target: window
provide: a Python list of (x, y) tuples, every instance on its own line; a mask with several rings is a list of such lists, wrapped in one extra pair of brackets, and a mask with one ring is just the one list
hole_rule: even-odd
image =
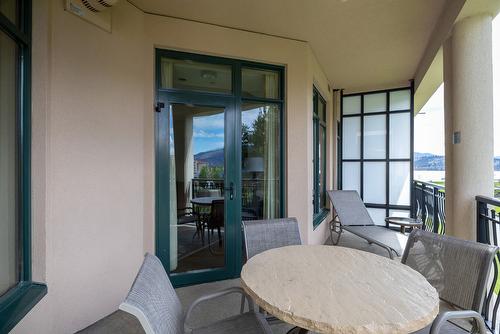
[(412, 140), (413, 126), (413, 110), (412, 87), (399, 89), (344, 95), (342, 99), (342, 155), (341, 188), (345, 190), (356, 190), (363, 199), (374, 222), (379, 225), (385, 225), (385, 217), (393, 215), (402, 216), (409, 216), (411, 200), (411, 187), (413, 176)]
[(29, 1), (10, 0), (0, 3), (0, 153), (1, 157), (0, 162), (0, 332), (8, 332), (41, 298), (46, 292), (46, 285), (31, 282), (30, 216), (30, 96), (29, 92), (30, 82), (30, 22), (31, 14)]
[(318, 226), (324, 219), (327, 213), (326, 186), (326, 119), (326, 103), (324, 99), (314, 87), (313, 100), (313, 183), (313, 207), (314, 211), (313, 220), (314, 227)]

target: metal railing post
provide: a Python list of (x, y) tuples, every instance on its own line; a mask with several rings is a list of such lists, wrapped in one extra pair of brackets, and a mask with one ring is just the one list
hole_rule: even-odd
[(439, 229), (439, 225), (438, 210), (439, 210), (438, 203), (437, 195), (439, 191), (440, 190), (435, 187), (433, 187), (433, 229), (434, 233), (438, 233)]

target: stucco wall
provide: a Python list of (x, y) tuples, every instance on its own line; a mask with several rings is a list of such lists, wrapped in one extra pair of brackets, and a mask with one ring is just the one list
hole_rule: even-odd
[[(312, 181), (312, 87), (314, 82), (328, 102), (328, 118), (332, 120), (332, 95), (327, 80), (307, 43), (171, 18), (145, 14), (124, 0), (113, 8), (113, 33), (108, 33), (64, 11), (62, 0), (34, 1), (33, 72), (33, 262), (35, 279), (47, 282), (49, 293), (15, 329), (14, 333), (68, 333), (86, 326), (116, 309), (130, 287), (145, 251), (154, 251), (154, 48), (159, 47), (284, 65), (286, 69), (286, 147), (287, 214), (298, 218), (303, 239), (306, 243), (322, 243), (326, 237), (326, 222), (313, 231), (311, 193)], [(332, 122), (330, 122), (328, 145), (332, 145)], [(328, 185), (333, 184), (329, 175)]]

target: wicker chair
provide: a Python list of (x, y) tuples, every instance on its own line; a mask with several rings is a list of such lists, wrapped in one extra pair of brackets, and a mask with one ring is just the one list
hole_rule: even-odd
[(272, 334), (271, 330), (262, 315), (254, 311), (251, 301), (247, 299), (250, 311), (245, 313), (222, 320), (205, 327), (193, 329), (188, 326), (188, 321), (192, 311), (201, 302), (233, 293), (238, 293), (246, 296), (241, 288), (230, 288), (201, 297), (192, 303), (184, 315), (181, 303), (159, 259), (154, 255), (146, 254), (144, 261), (124, 302), (120, 305), (120, 309), (133, 315), (137, 318), (147, 334), (179, 334), (184, 333), (207, 334), (240, 333), (244, 334), (259, 333)]
[(413, 230), (410, 236), (402, 258), (402, 262), (422, 274), (438, 292), (441, 300), (439, 314), (433, 324), (415, 333), (421, 334), (428, 333), (432, 334), (477, 332), (482, 333), (488, 333), (483, 319), (480, 315), (489, 273), (497, 247), (459, 239), (420, 230)]

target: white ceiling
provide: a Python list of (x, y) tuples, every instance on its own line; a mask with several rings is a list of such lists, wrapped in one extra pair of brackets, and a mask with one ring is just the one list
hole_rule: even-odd
[(437, 20), (447, 0), (271, 0), (129, 0), (146, 12), (182, 18), (301, 40), (309, 43), (334, 88), (343, 88), (349, 91), (364, 90), (405, 85), (413, 78), (418, 65)]

